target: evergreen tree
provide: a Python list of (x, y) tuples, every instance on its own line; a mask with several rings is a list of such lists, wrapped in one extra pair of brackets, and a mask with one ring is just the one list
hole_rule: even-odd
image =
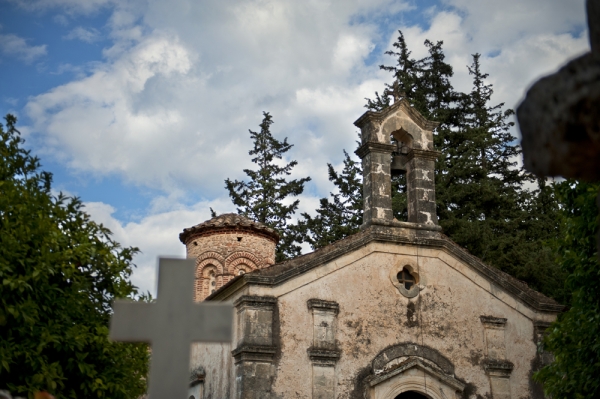
[(556, 399), (578, 398), (591, 399), (600, 397), (600, 311), (600, 265), (596, 240), (600, 218), (598, 210), (600, 190), (600, 183), (591, 184), (574, 181), (566, 181), (557, 185), (558, 194), (561, 201), (561, 219), (564, 225), (564, 232), (556, 241), (560, 267), (568, 276), (565, 289), (571, 293), (568, 302), (570, 306), (549, 329), (549, 334), (544, 341), (544, 348), (554, 354), (554, 361), (533, 376), (537, 381), (543, 382), (546, 395)]
[(147, 345), (109, 342), (108, 327), (111, 312), (111, 302), (116, 298), (134, 298), (138, 292), (128, 279), (132, 271), (132, 256), (137, 252), (137, 248), (121, 248), (106, 228), (93, 222), (83, 210), (81, 200), (60, 195), (54, 196), (51, 190), (52, 174), (40, 170), (39, 160), (23, 148), (23, 141), (15, 127), (16, 119), (8, 114), (5, 129), (0, 123), (0, 386), (19, 396), (32, 397), (34, 392), (44, 390), (58, 398), (88, 398), (137, 399), (145, 392), (149, 353)]
[(445, 169), (436, 174), (436, 196), (439, 206), (438, 213), (444, 232), (460, 245), (489, 263), (493, 263), (501, 268), (505, 263), (498, 257), (503, 257), (506, 249), (512, 247), (502, 240), (514, 241), (514, 234), (519, 228), (520, 223), (526, 215), (520, 205), (522, 199), (522, 187), (526, 180), (524, 175), (516, 166), (516, 157), (520, 152), (509, 130), (513, 124), (506, 119), (512, 114), (512, 110), (501, 111), (503, 104), (488, 106), (493, 92), (490, 84), (484, 83), (488, 75), (480, 72), (479, 55), (475, 54), (469, 72), (473, 77), (473, 88), (470, 93), (461, 96), (460, 106), (461, 112), (459, 124), (453, 132), (445, 137), (443, 151)]
[(254, 143), (253, 149), (249, 151), (253, 162), (258, 166), (257, 170), (244, 169), (244, 173), (250, 178), (249, 182), (225, 179), (226, 186), (233, 203), (238, 207), (237, 212), (277, 230), (281, 237), (276, 250), (276, 260), (281, 261), (300, 254), (301, 249), (299, 245), (301, 238), (295, 226), (290, 225), (289, 221), (297, 209), (299, 203), (298, 199), (287, 205), (283, 202), (289, 196), (296, 197), (303, 193), (305, 182), (311, 181), (309, 177), (287, 181), (285, 177), (290, 175), (293, 167), (297, 165), (297, 161), (292, 161), (281, 167), (274, 161), (282, 158), (285, 153), (291, 149), (292, 145), (288, 143), (286, 137), (282, 142), (273, 137), (269, 129), (273, 122), (270, 113), (264, 112), (260, 132), (249, 131)]
[[(424, 41), (429, 54), (421, 60), (412, 59), (401, 31), (393, 50), (385, 53), (396, 58), (396, 65), (379, 67), (393, 73), (393, 82), (386, 85), (382, 96), (377, 93), (374, 100), (367, 99), (366, 109), (381, 111), (399, 98), (404, 98), (427, 119), (439, 122), (434, 135), (434, 145), (442, 154), (436, 163), (436, 196), (440, 224), (449, 237), (486, 262), (522, 279), (548, 295), (559, 297), (562, 274), (558, 273), (550, 250), (543, 247), (544, 242), (557, 233), (559, 228), (556, 216), (557, 208), (543, 202), (556, 199), (546, 193), (553, 191), (543, 183), (539, 190), (529, 192), (522, 187), (534, 181), (515, 164), (520, 150), (510, 132), (514, 123), (509, 120), (513, 110), (502, 111), (504, 104), (490, 105), (493, 88), (486, 81), (488, 75), (482, 72), (479, 54), (473, 55), (473, 63), (468, 68), (473, 80), (473, 87), (470, 93), (457, 93), (451, 85), (452, 67), (445, 62), (441, 41), (436, 43)], [(392, 201), (394, 214), (397, 219), (406, 219), (406, 184), (404, 174), (392, 178)]]
[(332, 165), (328, 164), (329, 179), (337, 188), (337, 193), (330, 193), (331, 200), (327, 198), (322, 198), (315, 218), (306, 213), (301, 214), (304, 219), (299, 222), (299, 228), (303, 234), (304, 240), (310, 244), (314, 250), (358, 232), (362, 221), (363, 210), (362, 191), (362, 169), (360, 163), (351, 159), (348, 153), (344, 150), (344, 167), (341, 173), (337, 172)]
[(502, 111), (504, 104), (490, 105), (493, 87), (485, 82), (488, 75), (481, 72), (480, 54), (475, 54), (469, 72), (473, 78), (473, 88), (469, 94), (461, 96), (458, 124), (455, 131), (445, 136), (444, 159), (445, 169), (436, 175), (437, 198), (440, 223), (448, 236), (484, 261), (528, 283), (533, 288), (560, 299), (563, 274), (559, 272), (550, 248), (545, 247), (545, 243), (559, 232), (557, 199), (551, 194), (553, 188), (538, 180), (539, 189), (532, 192), (524, 188), (526, 184), (534, 185), (533, 178), (518, 167), (516, 160), (521, 151), (510, 131), (514, 124), (508, 119), (515, 113), (511, 110)]

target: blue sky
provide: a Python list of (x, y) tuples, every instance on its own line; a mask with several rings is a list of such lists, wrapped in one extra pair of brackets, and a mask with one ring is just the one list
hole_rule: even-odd
[(381, 90), (390, 77), (378, 68), (401, 28), (415, 57), (424, 56), (423, 40), (443, 40), (447, 61), (455, 67), (453, 82), (457, 89), (470, 90), (470, 81), (465, 67), (475, 51), (483, 54), (482, 65), (495, 87), (494, 101), (514, 108), (534, 79), (554, 71), (569, 58), (588, 50), (583, 0), (507, 0), (500, 2), (489, 0), (357, 0), (335, 1), (255, 0), (236, 1), (160, 0), (0, 0), (0, 114), (15, 113), (28, 145), (41, 158), (45, 169), (54, 173), (54, 188), (82, 198), (93, 218), (107, 225), (121, 244), (141, 247), (133, 280), (141, 289), (154, 291), (157, 255), (185, 255), (177, 237), (180, 230), (208, 219), (210, 206), (221, 213), (234, 210), (224, 188), (224, 178), (245, 178), (241, 170), (250, 166), (248, 129), (256, 130), (265, 110), (271, 112), (275, 122), (271, 132), (295, 145), (289, 156), (299, 162), (293, 176), (313, 178), (301, 200), (301, 211), (312, 212), (332, 188), (327, 179), (326, 163), (341, 164), (344, 149), (352, 152), (357, 131), (352, 124), (363, 112), (364, 99)]

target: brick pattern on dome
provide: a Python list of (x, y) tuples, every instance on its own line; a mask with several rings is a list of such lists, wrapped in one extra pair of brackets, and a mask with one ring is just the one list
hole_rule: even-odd
[(276, 242), (279, 240), (279, 234), (273, 229), (261, 223), (252, 220), (244, 216), (233, 213), (229, 213), (220, 215), (209, 220), (189, 228), (185, 228), (179, 236), (181, 242), (186, 244), (188, 239), (192, 236), (207, 232), (232, 229), (245, 230), (249, 230), (266, 235)]
[(238, 214), (225, 214), (185, 230), (180, 235), (180, 240), (186, 244), (187, 258), (196, 258), (195, 293), (195, 301), (201, 301), (205, 298), (242, 273), (251, 273), (271, 265), (275, 263), (275, 251), (278, 238), (277, 233), (272, 229)]

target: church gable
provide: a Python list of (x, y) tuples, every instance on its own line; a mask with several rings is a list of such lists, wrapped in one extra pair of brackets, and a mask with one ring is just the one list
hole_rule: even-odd
[[(367, 112), (354, 124), (361, 128), (362, 143), (357, 152), (363, 164), (364, 216), (360, 232), (314, 252), (282, 263), (256, 269), (242, 275), (233, 276), (205, 299), (209, 301), (232, 301), (236, 310), (234, 345), (211, 348), (198, 346), (195, 353), (209, 353), (213, 367), (206, 366), (206, 381), (228, 381), (209, 391), (218, 397), (227, 397), (227, 391), (235, 398), (267, 397), (332, 398), (339, 397), (389, 399), (423, 397), (446, 399), (477, 396), (508, 399), (531, 396), (530, 375), (534, 362), (541, 363), (546, 358), (536, 352), (541, 332), (563, 307), (508, 275), (483, 263), (442, 234), (436, 214), (434, 171), (438, 154), (433, 147), (433, 130), (437, 124), (426, 120), (402, 100), (382, 112)], [(391, 210), (391, 173), (407, 173), (408, 221), (396, 221)], [(225, 364), (233, 359), (234, 364), (227, 370), (221, 370), (213, 364)]]
[(413, 246), (436, 251), (436, 255), (449, 267), (460, 269), (462, 274), (481, 286), (485, 286), (499, 298), (515, 307), (526, 306), (536, 311), (553, 313), (561, 311), (563, 307), (552, 299), (530, 288), (524, 283), (501, 271), (487, 265), (441, 234), (434, 238), (420, 237), (418, 232), (403, 229), (374, 226), (352, 236), (309, 254), (241, 276), (208, 299), (221, 300), (227, 298), (243, 286), (270, 287), (279, 286), (293, 279), (299, 279), (298, 284), (304, 284), (348, 263), (365, 256), (369, 253), (368, 244), (395, 244), (409, 249)]

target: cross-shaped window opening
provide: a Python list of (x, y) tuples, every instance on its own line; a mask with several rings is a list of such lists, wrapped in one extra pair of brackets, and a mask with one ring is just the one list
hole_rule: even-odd
[(398, 281), (402, 284), (404, 284), (404, 287), (408, 290), (412, 289), (411, 288), (415, 283), (415, 278), (405, 269), (404, 269), (398, 273), (397, 276)]

